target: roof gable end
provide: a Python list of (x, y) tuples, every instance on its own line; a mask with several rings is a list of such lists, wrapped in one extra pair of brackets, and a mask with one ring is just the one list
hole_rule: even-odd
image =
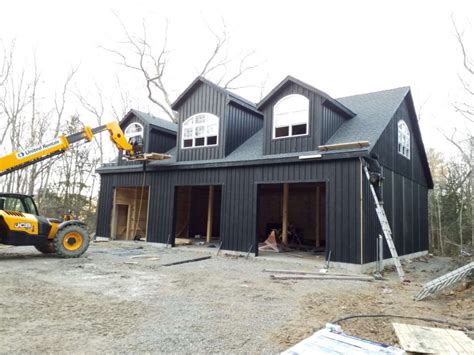
[(223, 94), (226, 98), (228, 102), (235, 104), (243, 108), (262, 115), (257, 109), (255, 104), (248, 100), (216, 84), (201, 76), (198, 76), (178, 97), (172, 104), (171, 107), (174, 111), (177, 111), (187, 98), (194, 92), (197, 87), (204, 84), (209, 86), (215, 90)]
[(314, 93), (323, 98), (323, 105), (331, 108), (342, 114), (344, 117), (349, 118), (356, 116), (356, 113), (355, 113), (341, 103), (334, 99), (324, 92), (302, 81), (291, 76), (288, 76), (283, 80), (269, 93), (257, 104), (257, 109), (261, 111), (265, 106), (271, 102), (272, 98), (276, 95), (285, 87), (290, 83), (293, 83), (306, 89)]

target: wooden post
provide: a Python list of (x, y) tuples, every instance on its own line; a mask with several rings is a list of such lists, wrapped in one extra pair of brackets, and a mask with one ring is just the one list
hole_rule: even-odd
[(209, 188), (208, 203), (208, 212), (207, 225), (207, 229), (206, 242), (209, 243), (211, 242), (212, 234), (213, 214), (214, 191), (214, 186), (210, 184)]
[(112, 211), (111, 230), (110, 240), (114, 240), (116, 239), (117, 227), (117, 212), (118, 214), (117, 207), (117, 188), (114, 188), (113, 191), (113, 202)]
[(321, 225), (320, 227), (321, 221), (321, 196), (320, 187), (318, 184), (316, 187), (316, 204), (315, 208), (316, 214), (315, 222), (316, 226), (315, 235), (315, 245), (317, 248), (320, 247), (320, 243), (321, 235), (320, 237)]
[(283, 187), (283, 191), (282, 212), (282, 242), (286, 247), (288, 244), (288, 206), (289, 188), (289, 184), (284, 182)]

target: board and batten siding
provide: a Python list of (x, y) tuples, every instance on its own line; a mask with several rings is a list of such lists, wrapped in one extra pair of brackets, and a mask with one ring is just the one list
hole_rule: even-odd
[(165, 153), (175, 147), (177, 142), (176, 134), (168, 133), (161, 130), (152, 128), (149, 134), (148, 152), (161, 153)]
[[(391, 227), (395, 246), (399, 255), (403, 255), (429, 250), (428, 211), (428, 183), (422, 163), (421, 156), (421, 149), (414, 135), (412, 118), (409, 113), (408, 104), (404, 99), (372, 150), (379, 155), (379, 160), (382, 166), (385, 179), (383, 185), (384, 208)], [(364, 262), (376, 261), (376, 238), (382, 231), (375, 211), (375, 207), (367, 181), (364, 185)], [(410, 130), (411, 140), (411, 156), (409, 160), (398, 153), (398, 121), (401, 119), (405, 120)], [(384, 258), (391, 258), (386, 242), (384, 242)]]
[[(178, 110), (178, 124), (177, 155), (177, 160), (182, 161), (203, 160), (220, 159), (225, 157), (225, 148), (226, 144), (225, 137), (225, 116), (227, 103), (226, 95), (208, 85), (203, 83), (193, 90), (195, 91), (182, 103)], [(218, 145), (209, 147), (182, 148), (182, 125), (185, 120), (198, 113), (210, 113), (219, 117), (219, 126)]]
[[(322, 98), (313, 92), (292, 82), (288, 82), (268, 103), (266, 103), (262, 109), (264, 116), (264, 153), (265, 155), (307, 151), (316, 150), (321, 143), (322, 134), (321, 130), (322, 124)], [(293, 94), (300, 94), (309, 99), (309, 114), (308, 135), (296, 137), (292, 137), (273, 139), (273, 109), (275, 104), (284, 97)]]
[(229, 103), (227, 107), (227, 112), (225, 121), (226, 131), (226, 155), (228, 155), (241, 145), (249, 138), (262, 128), (263, 124), (263, 116), (255, 112), (249, 110), (243, 109), (239, 106)]
[(343, 116), (331, 109), (323, 105), (322, 112), (321, 138), (321, 145), (324, 145), (329, 139), (346, 120)]
[[(428, 225), (428, 188), (414, 181), (387, 168), (386, 167), (384, 173), (385, 179), (383, 185), (383, 190), (384, 208), (391, 228), (395, 246), (399, 255), (404, 255), (427, 250), (429, 246)], [(376, 260), (376, 245), (378, 235), (383, 235), (379, 220), (375, 211), (375, 204), (369, 188), (369, 183), (364, 176), (363, 189), (363, 195), (364, 207), (363, 211), (364, 259), (364, 263), (372, 262)], [(391, 258), (390, 252), (384, 238), (384, 258)]]
[[(422, 147), (420, 147), (414, 133), (412, 119), (417, 119), (410, 116), (406, 100), (406, 98), (399, 107), (372, 150), (379, 154), (379, 160), (382, 165), (424, 186), (428, 186), (427, 180), (420, 155)], [(398, 153), (398, 121), (402, 119), (405, 121), (410, 131), (411, 141), (411, 157), (410, 160)]]
[[(361, 227), (360, 204), (360, 161), (355, 159), (333, 161), (303, 162), (219, 168), (191, 169), (180, 169), (147, 172), (146, 185), (150, 187), (150, 203), (148, 227), (148, 242), (166, 243), (169, 237), (173, 241), (175, 194), (176, 186), (203, 185), (222, 185), (221, 220), (222, 249), (258, 253), (257, 226), (257, 208), (258, 196), (257, 189), (259, 184), (282, 183), (325, 182), (326, 190), (326, 232), (327, 252), (331, 251), (331, 261), (361, 264), (361, 246), (360, 233)], [(111, 174), (101, 173), (101, 188), (98, 209), (97, 236), (110, 236), (113, 191), (114, 187), (129, 186), (141, 186), (143, 177), (142, 173)]]

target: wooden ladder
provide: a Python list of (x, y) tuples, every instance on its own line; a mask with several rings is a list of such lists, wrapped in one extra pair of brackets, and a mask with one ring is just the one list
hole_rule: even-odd
[(367, 180), (369, 183), (370, 190), (375, 203), (375, 207), (377, 215), (383, 231), (384, 236), (388, 246), (394, 263), (398, 274), (402, 283), (404, 280), (404, 272), (395, 246), (393, 241), (391, 229), (383, 206), (379, 203), (374, 187), (370, 181), (370, 175), (366, 165), (364, 169)]

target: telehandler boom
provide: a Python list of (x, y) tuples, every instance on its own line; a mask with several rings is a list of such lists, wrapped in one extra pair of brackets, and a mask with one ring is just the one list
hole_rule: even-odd
[[(62, 257), (80, 257), (87, 249), (90, 242), (90, 237), (83, 222), (76, 220), (69, 220), (63, 221), (58, 219), (41, 217), (34, 201), (31, 196), (14, 193), (0, 193), (0, 244), (17, 245), (31, 245), (41, 252), (46, 254), (55, 253)], [(88, 142), (92, 141), (94, 135), (107, 130), (112, 141), (120, 150), (124, 150), (130, 159), (138, 159), (142, 157), (142, 146), (135, 144), (133, 145), (129, 143), (117, 122), (113, 122), (94, 128), (84, 127), (82, 131), (68, 136), (63, 135), (51, 141), (38, 146), (22, 150), (18, 150), (0, 158), (0, 176), (5, 175), (54, 156), (62, 154), (79, 142), (84, 141)]]

